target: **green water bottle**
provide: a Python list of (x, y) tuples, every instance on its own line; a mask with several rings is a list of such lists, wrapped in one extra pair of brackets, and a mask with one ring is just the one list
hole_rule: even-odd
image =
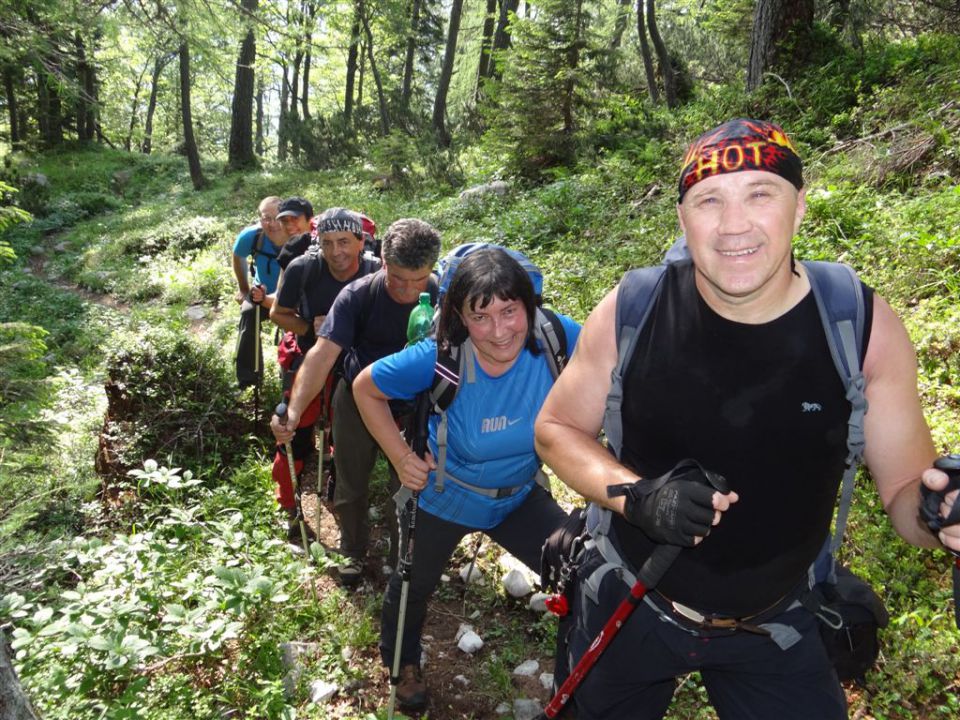
[(430, 292), (422, 292), (419, 296), (419, 303), (411, 312), (408, 319), (407, 336), (408, 344), (412, 345), (429, 336), (434, 313), (431, 303)]

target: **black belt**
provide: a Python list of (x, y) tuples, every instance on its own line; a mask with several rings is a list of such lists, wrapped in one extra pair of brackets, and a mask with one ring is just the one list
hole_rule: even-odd
[(709, 613), (704, 613), (671, 599), (658, 590), (653, 590), (654, 601), (660, 609), (679, 625), (692, 630), (713, 633), (730, 633), (741, 631), (767, 636), (771, 635), (769, 631), (759, 625), (786, 610), (799, 594), (799, 589), (782, 596), (769, 606), (755, 613), (737, 618)]

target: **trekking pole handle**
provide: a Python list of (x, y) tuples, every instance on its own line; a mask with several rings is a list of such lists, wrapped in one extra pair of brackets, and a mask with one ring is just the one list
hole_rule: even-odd
[(279, 423), (285, 427), (287, 423), (288, 407), (285, 402), (281, 402), (276, 406), (275, 410), (275, 414), (277, 415)]
[[(935, 491), (928, 488), (925, 484), (921, 484), (921, 497), (920, 514), (932, 533), (938, 533), (943, 527), (960, 523), (960, 504), (955, 502), (949, 515), (945, 518), (940, 516), (940, 505), (947, 493), (956, 490), (960, 490), (960, 454), (951, 454), (939, 458), (933, 462), (933, 467), (945, 473), (948, 477), (948, 484), (943, 490)], [(958, 555), (956, 551), (951, 551), (954, 555)]]

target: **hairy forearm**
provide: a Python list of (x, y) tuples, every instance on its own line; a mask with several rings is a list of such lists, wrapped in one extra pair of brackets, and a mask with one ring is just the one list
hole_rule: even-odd
[(596, 438), (585, 435), (582, 431), (548, 419), (541, 419), (537, 421), (536, 444), (537, 453), (554, 472), (560, 480), (587, 499), (621, 513), (624, 503), (624, 497), (608, 498), (606, 488), (610, 485), (636, 482), (638, 476), (619, 463)]

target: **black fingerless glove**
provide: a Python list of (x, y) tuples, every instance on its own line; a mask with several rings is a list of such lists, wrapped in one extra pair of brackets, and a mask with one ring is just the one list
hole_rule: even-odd
[(921, 482), (921, 493), (920, 514), (922, 519), (933, 534), (938, 534), (941, 529), (948, 526), (960, 523), (960, 503), (955, 502), (949, 515), (945, 517), (940, 516), (940, 505), (944, 502), (946, 494), (954, 490), (960, 489), (960, 455), (954, 454), (939, 458), (935, 461), (933, 466), (947, 474), (949, 479), (947, 486), (942, 491), (933, 491)]
[(696, 537), (704, 537), (709, 533), (715, 513), (712, 502), (714, 491), (728, 492), (726, 481), (722, 476), (706, 470), (696, 461), (684, 460), (668, 473), (655, 479), (645, 479), (632, 484), (611, 486), (607, 489), (609, 497), (625, 495), (624, 517), (627, 521), (641, 529), (649, 538), (657, 543), (690, 547), (694, 545)]

